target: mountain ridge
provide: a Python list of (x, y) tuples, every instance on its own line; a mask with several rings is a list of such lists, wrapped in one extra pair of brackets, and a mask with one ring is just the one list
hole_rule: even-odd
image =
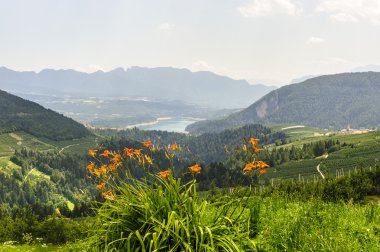
[(38, 72), (33, 72), (29, 71), (21, 72), (15, 71), (4, 67), (0, 68), (0, 87), (6, 91), (15, 92), (26, 91), (49, 94), (55, 93), (65, 95), (75, 94), (91, 96), (114, 96), (145, 97), (153, 99), (172, 100), (176, 100), (180, 99), (185, 102), (194, 103), (198, 105), (213, 108), (242, 108), (247, 106), (253, 101), (258, 99), (263, 95), (275, 88), (261, 85), (252, 85), (244, 80), (235, 80), (231, 78), (206, 71), (194, 72), (184, 68), (180, 69), (171, 67), (165, 67), (147, 68), (135, 66), (127, 69), (119, 68), (106, 72), (102, 71), (98, 71), (91, 73), (85, 73), (70, 69), (63, 70), (45, 69)]
[(303, 82), (284, 86), (269, 93), (245, 109), (220, 120), (198, 122), (188, 126), (187, 130), (194, 134), (199, 134), (212, 131), (218, 132), (225, 129), (240, 126), (251, 123), (276, 124), (292, 123), (318, 127), (338, 129), (350, 125), (353, 127), (380, 127), (380, 102), (378, 98), (380, 95), (380, 73), (374, 72), (367, 72), (365, 73), (348, 73), (320, 76), (309, 79)]

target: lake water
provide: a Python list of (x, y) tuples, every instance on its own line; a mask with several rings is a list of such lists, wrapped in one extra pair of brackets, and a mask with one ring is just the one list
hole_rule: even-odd
[(160, 130), (172, 132), (177, 132), (186, 133), (185, 128), (189, 125), (193, 123), (201, 120), (202, 119), (194, 118), (163, 118), (158, 120), (154, 123), (149, 124), (151, 125), (144, 125), (136, 126), (140, 129), (145, 130)]

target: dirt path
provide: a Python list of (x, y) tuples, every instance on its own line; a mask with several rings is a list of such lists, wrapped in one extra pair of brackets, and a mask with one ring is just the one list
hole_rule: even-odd
[(13, 138), (17, 141), (17, 145), (22, 145), (22, 141), (25, 140), (23, 138), (14, 133), (9, 133), (9, 137), (10, 136)]
[[(322, 162), (320, 162), (317, 166), (316, 168), (320, 175), (321, 175), (322, 179), (326, 179), (325, 178), (324, 174), (320, 171), (320, 166)], [(328, 158), (328, 154), (325, 154), (323, 158), (326, 159)]]
[[(59, 154), (63, 152), (65, 149), (75, 146), (86, 144), (92, 143), (92, 141), (86, 141), (88, 142), (83, 142), (74, 144), (68, 145), (64, 147), (59, 150)], [(98, 138), (95, 138), (95, 139), (94, 143), (96, 144), (98, 140)]]
[(23, 141), (23, 138), (14, 133), (9, 133), (10, 136), (18, 141)]
[(81, 143), (73, 144), (66, 146), (62, 148), (61, 149), (59, 152), (59, 154), (66, 149), (71, 147), (83, 144), (87, 143), (86, 141), (85, 143)]
[(36, 168), (32, 168), (29, 172), (25, 177), (23, 182), (25, 182), (27, 178), (35, 169)]

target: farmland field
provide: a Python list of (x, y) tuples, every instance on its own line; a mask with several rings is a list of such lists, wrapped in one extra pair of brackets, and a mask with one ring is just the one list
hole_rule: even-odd
[[(362, 134), (340, 134), (336, 133), (329, 136), (316, 136), (304, 137), (287, 144), (279, 146), (285, 148), (289, 148), (293, 145), (298, 148), (302, 148), (303, 145), (308, 143), (329, 140), (339, 140), (341, 144), (345, 143), (347, 146), (329, 154), (327, 159), (317, 157), (312, 159), (292, 160), (268, 170), (268, 178), (274, 178), (285, 179), (289, 178), (298, 179), (300, 175), (305, 179), (310, 179), (321, 178), (316, 169), (318, 164), (321, 164), (321, 169), (325, 172), (327, 176), (334, 177), (337, 173), (341, 175), (347, 174), (354, 172), (362, 167), (373, 167), (380, 162), (380, 130)], [(269, 146), (270, 149), (275, 147)]]
[(95, 147), (97, 143), (99, 136), (90, 136), (85, 138), (69, 140), (61, 141), (54, 141), (42, 138), (37, 138), (29, 134), (24, 132), (19, 131), (12, 133), (0, 134), (0, 157), (5, 156), (9, 156), (13, 154), (15, 150), (19, 150), (23, 148), (23, 147), (38, 151), (59, 151), (67, 153), (75, 153), (86, 154), (87, 149)]

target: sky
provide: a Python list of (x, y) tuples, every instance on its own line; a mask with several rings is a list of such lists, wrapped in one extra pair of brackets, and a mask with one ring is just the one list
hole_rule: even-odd
[(87, 72), (93, 72), (99, 70), (108, 71), (118, 67), (128, 68), (132, 66), (151, 67), (169, 66), (179, 68), (187, 68), (193, 71), (210, 71), (237, 79), (280, 85), (289, 83), (293, 79), (308, 75), (316, 75), (346, 72), (354, 68), (369, 65), (380, 65), (380, 0), (169, 0), (66, 0), (62, 1), (44, 0), (0, 0), (0, 65), (16, 70), (28, 70), (39, 71), (44, 68), (65, 69), (74, 69)]

